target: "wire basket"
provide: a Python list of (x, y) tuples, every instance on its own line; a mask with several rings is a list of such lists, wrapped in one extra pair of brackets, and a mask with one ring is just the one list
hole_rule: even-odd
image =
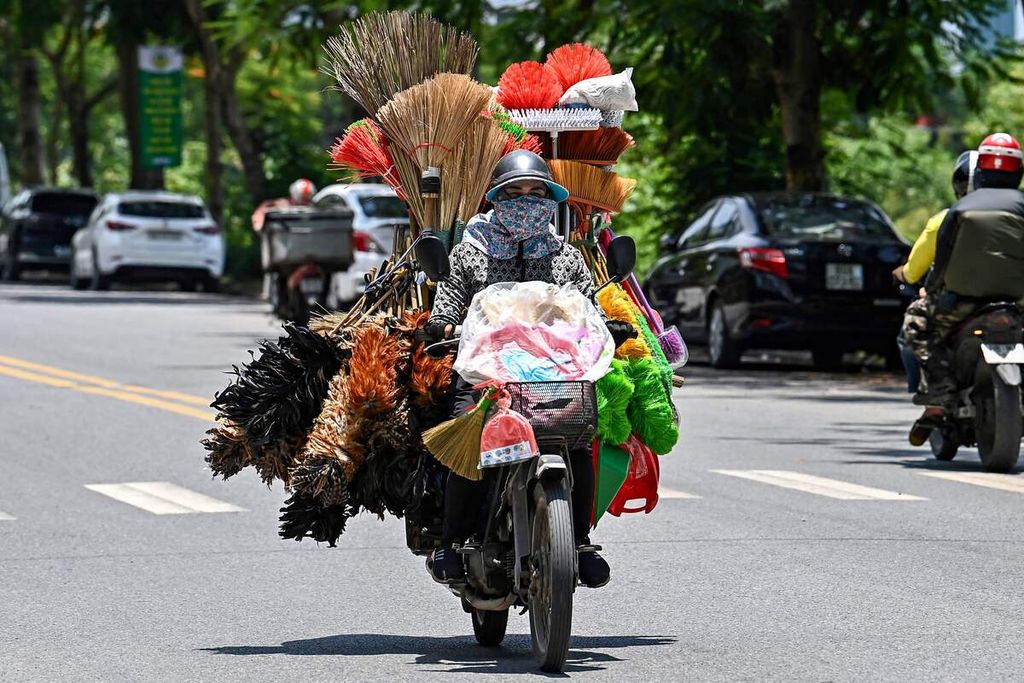
[(589, 382), (543, 382), (509, 383), (504, 386), (511, 399), (511, 408), (524, 416), (532, 425), (539, 446), (545, 451), (545, 445), (551, 447), (564, 445), (568, 451), (590, 446), (595, 436), (597, 419), (595, 386)]

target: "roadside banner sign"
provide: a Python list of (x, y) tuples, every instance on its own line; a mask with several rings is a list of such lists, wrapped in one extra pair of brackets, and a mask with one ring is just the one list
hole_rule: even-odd
[(141, 161), (142, 167), (151, 169), (177, 166), (181, 164), (182, 146), (182, 116), (181, 109), (183, 73), (183, 58), (180, 48), (165, 46), (140, 46), (139, 51), (139, 126)]

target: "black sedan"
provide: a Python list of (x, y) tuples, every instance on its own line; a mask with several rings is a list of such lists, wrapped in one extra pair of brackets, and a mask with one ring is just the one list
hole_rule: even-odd
[(71, 239), (75, 232), (84, 225), (98, 202), (97, 196), (90, 190), (36, 188), (20, 192), (7, 202), (0, 214), (0, 265), (6, 280), (17, 280), (24, 270), (69, 270), (71, 250)]
[(838, 369), (844, 353), (858, 349), (882, 354), (892, 369), (901, 367), (895, 340), (907, 302), (893, 283), (891, 271), (906, 259), (910, 247), (895, 234), (890, 220), (877, 206), (861, 200), (825, 194), (803, 193), (766, 193), (721, 197), (701, 208), (696, 219), (683, 232), (662, 238), (661, 255), (645, 282), (647, 296), (668, 322), (677, 324), (686, 338), (706, 342), (713, 367), (736, 367), (745, 348), (810, 350), (817, 368)]

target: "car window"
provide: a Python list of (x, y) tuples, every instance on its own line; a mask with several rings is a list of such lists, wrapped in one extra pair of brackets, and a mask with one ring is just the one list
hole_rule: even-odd
[(679, 242), (679, 248), (690, 248), (704, 241), (711, 219), (718, 205), (717, 203), (712, 203), (704, 208), (699, 216), (682, 235)]
[(343, 196), (335, 194), (328, 194), (317, 200), (314, 205), (318, 208), (332, 209), (339, 208), (347, 209), (348, 205), (347, 202)]
[(811, 197), (771, 200), (761, 203), (758, 209), (761, 220), (768, 234), (786, 236), (799, 236), (834, 237), (840, 239), (853, 239), (860, 235), (889, 236), (893, 234), (885, 217), (877, 208), (865, 202), (831, 197)]
[(725, 201), (714, 215), (711, 221), (710, 228), (705, 239), (710, 240), (720, 239), (729, 235), (733, 232), (738, 214), (737, 208), (734, 202), (730, 201)]
[(363, 211), (368, 217), (384, 219), (391, 218), (407, 218), (409, 214), (405, 204), (397, 196), (379, 195), (374, 196), (358, 196), (359, 203)]
[(32, 212), (37, 213), (84, 217), (90, 214), (96, 205), (97, 199), (93, 196), (67, 193), (43, 192), (34, 195), (30, 201), (30, 208)]
[(118, 207), (119, 213), (125, 216), (182, 219), (196, 219), (205, 217), (205, 210), (203, 206), (194, 203), (154, 200), (138, 200), (134, 201), (121, 202)]

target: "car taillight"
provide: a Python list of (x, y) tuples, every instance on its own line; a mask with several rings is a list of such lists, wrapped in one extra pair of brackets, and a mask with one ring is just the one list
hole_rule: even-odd
[(197, 227), (193, 228), (194, 232), (206, 235), (214, 235), (218, 234), (222, 231), (219, 226), (215, 224), (210, 225)]
[(107, 220), (106, 225), (107, 229), (118, 232), (123, 231), (127, 231), (135, 229), (137, 227), (133, 224), (111, 220)]
[(785, 255), (781, 250), (768, 248), (740, 248), (738, 252), (742, 267), (767, 272), (782, 278), (788, 278), (788, 268)]
[(376, 253), (382, 252), (368, 232), (357, 230), (353, 234), (353, 244), (356, 251)]

